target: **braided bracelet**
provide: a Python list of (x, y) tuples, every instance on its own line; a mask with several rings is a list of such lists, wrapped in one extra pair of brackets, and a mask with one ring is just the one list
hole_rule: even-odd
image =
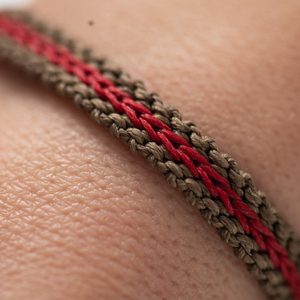
[(300, 299), (300, 275), (298, 271), (300, 264), (300, 242), (291, 229), (271, 207), (264, 194), (255, 188), (250, 175), (239, 170), (235, 161), (229, 155), (220, 153), (218, 147), (213, 139), (201, 135), (199, 130), (191, 121), (182, 121), (178, 110), (163, 104), (158, 95), (146, 91), (142, 82), (132, 80), (128, 75), (105, 60), (96, 58), (91, 50), (81, 47), (71, 39), (66, 38), (60, 31), (50, 29), (25, 12), (0, 12), (0, 58), (11, 62), (55, 89), (61, 94), (72, 99), (77, 106), (84, 109), (99, 124), (105, 125), (113, 135), (123, 140), (133, 152), (143, 155), (152, 167), (160, 171), (171, 185), (178, 188), (184, 195), (190, 204), (196, 206), (205, 220), (217, 229), (218, 235), (233, 248), (235, 255), (246, 263), (250, 272), (255, 276), (270, 299)]

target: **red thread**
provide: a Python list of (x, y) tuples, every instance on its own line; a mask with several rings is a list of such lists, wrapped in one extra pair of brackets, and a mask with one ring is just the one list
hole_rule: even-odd
[[(261, 224), (259, 220), (250, 219), (249, 222), (250, 225), (258, 231), (265, 236), (270, 238), (271, 240), (276, 238), (275, 237), (274, 235), (265, 225), (261, 226)], [(264, 239), (267, 240), (267, 238)]]
[[(244, 215), (250, 219), (258, 220), (260, 222), (259, 218), (252, 209), (249, 209), (249, 205), (248, 207), (243, 201), (242, 203), (241, 199), (237, 200), (233, 199), (232, 201), (232, 205)], [(264, 225), (260, 223), (263, 228), (265, 227)], [(268, 230), (271, 232), (269, 229)]]
[(51, 62), (60, 66), (68, 72), (77, 76), (84, 83), (91, 86), (98, 93), (99, 97), (110, 102), (118, 113), (126, 114), (136, 128), (145, 129), (154, 141), (160, 144), (162, 143), (170, 154), (174, 159), (185, 164), (195, 178), (201, 178), (213, 197), (221, 199), (229, 213), (237, 217), (246, 233), (251, 233), (262, 251), (267, 251), (273, 263), (274, 267), (280, 269), (286, 282), (288, 282), (297, 299), (300, 300), (300, 276), (295, 265), (289, 258), (287, 252), (276, 240), (270, 229), (263, 225), (253, 210), (243, 202), (236, 192), (231, 189), (228, 180), (215, 171), (208, 160), (191, 147), (187, 142), (175, 133), (171, 131), (167, 125), (152, 115), (152, 113), (144, 106), (134, 101), (130, 95), (117, 88), (111, 81), (103, 76), (98, 70), (82, 61), (71, 54), (68, 50), (61, 46), (56, 44), (51, 40), (23, 22), (15, 20), (4, 14), (0, 14), (0, 31), (11, 38), (18, 43), (26, 47), (32, 51), (45, 57)]
[(184, 163), (188, 168), (192, 175), (197, 178), (198, 177), (199, 179), (199, 173), (197, 169), (193, 163), (193, 162), (187, 155), (180, 151), (179, 150), (179, 154), (181, 158)]
[[(129, 98), (126, 98), (127, 94), (125, 97), (121, 94), (120, 93), (116, 93), (118, 96), (119, 98), (120, 96), (124, 99), (122, 99), (122, 103), (123, 103), (130, 107), (136, 111), (140, 113), (147, 114), (151, 114), (151, 112), (145, 107), (141, 104), (136, 102)], [(110, 90), (111, 93), (112, 91), (112, 89), (108, 89)]]
[(145, 129), (150, 136), (152, 140), (158, 143), (159, 144), (163, 143), (162, 142), (162, 141), (158, 135), (154, 130), (152, 126), (150, 126), (148, 122), (142, 118), (140, 120)]
[(181, 137), (171, 131), (169, 130), (171, 129), (162, 129), (160, 132), (164, 134), (172, 143), (180, 145), (184, 145), (189, 147), (190, 146), (186, 140), (185, 140)]
[(230, 199), (228, 195), (229, 194), (227, 194), (219, 187), (216, 188), (219, 195), (226, 208), (230, 215), (235, 215), (235, 211), (230, 201)]
[(183, 145), (178, 148), (181, 150), (187, 155), (191, 157), (193, 157), (193, 159), (201, 164), (207, 165), (210, 166), (210, 164), (208, 160), (200, 154), (194, 149), (189, 146), (191, 145), (185, 146), (183, 146)]
[(245, 217), (239, 210), (235, 209), (236, 216), (239, 221), (240, 222), (242, 227), (246, 234), (250, 234), (250, 229), (246, 218)]
[(228, 185), (226, 186), (230, 187), (229, 184), (228, 180), (221, 175), (210, 165), (205, 165), (200, 167), (208, 174), (209, 178), (210, 177), (216, 181), (221, 184)]
[(169, 127), (164, 123), (152, 115), (152, 113), (148, 114), (142, 114), (141, 117), (146, 120), (149, 124), (158, 129), (165, 129), (171, 132)]

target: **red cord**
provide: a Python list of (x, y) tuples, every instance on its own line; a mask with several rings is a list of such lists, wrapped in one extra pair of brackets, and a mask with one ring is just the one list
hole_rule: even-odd
[(230, 215), (236, 216), (247, 235), (251, 233), (262, 251), (267, 251), (273, 263), (274, 267), (280, 269), (286, 282), (288, 282), (297, 299), (300, 300), (300, 276), (295, 265), (289, 258), (286, 249), (279, 244), (271, 230), (262, 224), (259, 218), (251, 208), (245, 204), (241, 198), (230, 187), (228, 180), (220, 175), (211, 165), (208, 160), (191, 147), (188, 142), (176, 134), (164, 123), (152, 115), (152, 114), (147, 108), (133, 100), (130, 95), (117, 88), (115, 84), (103, 76), (98, 70), (82, 61), (71, 54), (68, 50), (61, 46), (56, 44), (51, 40), (23, 22), (12, 19), (4, 14), (0, 14), (0, 29), (1, 33), (7, 35), (21, 45), (26, 47), (36, 53), (45, 57), (51, 62), (62, 67), (68, 72), (77, 76), (86, 84), (91, 86), (98, 94), (101, 99), (109, 101), (118, 112), (127, 115), (135, 127), (146, 130), (150, 136), (152, 140), (159, 144), (163, 144), (173, 159), (177, 161), (182, 162), (186, 165), (194, 177), (202, 179), (207, 188), (213, 197), (221, 199)]

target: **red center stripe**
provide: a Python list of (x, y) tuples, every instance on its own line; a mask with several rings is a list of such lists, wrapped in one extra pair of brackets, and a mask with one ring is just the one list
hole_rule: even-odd
[(227, 179), (221, 176), (211, 165), (208, 160), (191, 147), (188, 142), (176, 134), (164, 123), (158, 119), (145, 107), (139, 103), (135, 102), (130, 95), (117, 88), (114, 83), (106, 78), (96, 69), (71, 54), (68, 50), (54, 42), (31, 27), (4, 14), (0, 14), (0, 32), (9, 37), (19, 44), (44, 57), (54, 64), (59, 65), (68, 72), (77, 76), (81, 81), (90, 86), (95, 90), (101, 99), (108, 101), (112, 104), (116, 111), (122, 114), (126, 114), (135, 127), (146, 130), (150, 136), (152, 140), (159, 144), (163, 144), (173, 159), (186, 165), (194, 177), (202, 180), (214, 199), (215, 198), (221, 199), (229, 213), (237, 218), (241, 224), (246, 234), (251, 234), (254, 238), (262, 251), (267, 251), (273, 263), (274, 267), (280, 269), (286, 282), (289, 284), (297, 299), (300, 300), (300, 276), (295, 265), (289, 258), (286, 249), (279, 244), (271, 230), (262, 224), (259, 218), (251, 208), (247, 206), (234, 190), (232, 190)]

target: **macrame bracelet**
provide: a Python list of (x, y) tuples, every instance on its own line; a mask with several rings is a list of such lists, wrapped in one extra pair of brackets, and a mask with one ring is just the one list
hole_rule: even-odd
[(250, 175), (239, 170), (237, 164), (229, 155), (221, 153), (213, 139), (202, 136), (198, 128), (190, 121), (183, 121), (178, 111), (172, 107), (163, 104), (158, 95), (146, 91), (142, 82), (133, 80), (120, 69), (113, 66), (104, 59), (98, 59), (91, 50), (79, 46), (74, 40), (66, 38), (60, 31), (52, 29), (36, 20), (26, 12), (0, 12), (0, 58), (11, 62), (42, 81), (48, 86), (55, 88), (59, 93), (72, 99), (78, 107), (83, 108), (97, 123), (105, 125), (113, 135), (123, 140), (133, 152), (143, 155), (152, 167), (160, 171), (171, 185), (178, 188), (185, 196), (189, 203), (196, 206), (205, 220), (216, 228), (220, 237), (233, 247), (235, 255), (247, 264), (249, 270), (258, 280), (270, 299), (276, 300), (300, 299), (300, 242), (291, 229), (270, 205), (264, 194), (255, 188)]

